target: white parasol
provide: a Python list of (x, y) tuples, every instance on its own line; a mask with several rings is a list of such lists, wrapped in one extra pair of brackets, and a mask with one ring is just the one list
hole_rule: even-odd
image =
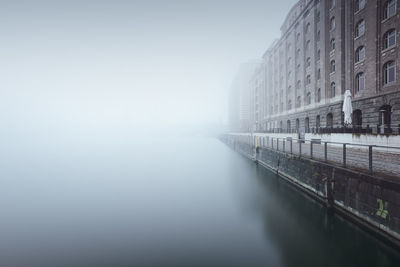
[(346, 90), (345, 92), (345, 96), (342, 110), (344, 113), (344, 121), (345, 125), (349, 125), (352, 124), (352, 118), (351, 116), (353, 111), (351, 99), (351, 94), (350, 90)]

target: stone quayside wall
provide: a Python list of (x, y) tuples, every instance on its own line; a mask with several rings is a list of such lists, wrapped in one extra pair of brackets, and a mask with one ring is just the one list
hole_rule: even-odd
[(332, 207), (336, 210), (349, 216), (350, 218), (368, 228), (398, 247), (400, 247), (400, 182), (380, 178), (375, 176), (362, 173), (302, 157), (273, 150), (266, 148), (259, 148), (255, 149), (252, 145), (238, 140), (238, 138), (232, 135), (226, 135), (220, 138), (225, 143), (238, 152), (255, 161), (267, 168), (272, 170), (287, 180), (316, 198), (324, 202), (328, 207)]

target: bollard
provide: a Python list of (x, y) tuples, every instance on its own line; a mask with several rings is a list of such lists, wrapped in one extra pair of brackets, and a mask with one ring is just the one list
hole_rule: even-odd
[(301, 150), (302, 146), (301, 145), (302, 143), (300, 139), (299, 144), (299, 157), (301, 157), (302, 152)]
[(313, 158), (313, 141), (310, 141), (310, 156), (312, 160)]
[(346, 168), (346, 144), (343, 144), (343, 167)]
[(285, 154), (285, 139), (283, 139), (283, 151)]
[(277, 151), (279, 151), (279, 138), (277, 138), (277, 145), (276, 148), (277, 146)]
[(369, 173), (372, 174), (373, 172), (373, 165), (372, 167), (373, 161), (373, 153), (372, 155), (373, 150), (373, 146), (369, 146)]
[(293, 149), (292, 144), (292, 138), (290, 141), (290, 154), (293, 154), (293, 150), (292, 147)]
[(326, 163), (327, 161), (327, 144), (329, 143), (325, 142), (324, 145), (324, 157)]

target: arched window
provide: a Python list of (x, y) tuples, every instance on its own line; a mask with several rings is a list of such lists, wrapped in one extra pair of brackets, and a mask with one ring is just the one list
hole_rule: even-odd
[(305, 129), (305, 132), (308, 133), (310, 128), (309, 125), (309, 117), (306, 117), (305, 120), (305, 127), (304, 125)]
[(326, 125), (328, 128), (332, 128), (333, 126), (333, 115), (332, 113), (328, 113), (326, 117)]
[(355, 54), (355, 61), (356, 63), (361, 61), (365, 59), (365, 47), (363, 46), (361, 46), (357, 48)]
[(365, 20), (360, 20), (357, 24), (356, 26), (355, 35), (357, 37), (364, 35), (365, 31)]
[(366, 1), (364, 0), (356, 0), (355, 3), (356, 1), (355, 6), (355, 12), (362, 10), (365, 6)]
[(306, 80), (307, 85), (310, 85), (311, 83), (311, 76), (309, 75), (307, 75)]
[(316, 39), (318, 43), (320, 40), (320, 31), (318, 31), (317, 34)]
[(290, 110), (292, 109), (292, 104), (291, 100), (288, 100), (288, 104), (287, 109)]
[(310, 24), (309, 22), (306, 26), (306, 33), (310, 33)]
[(357, 109), (353, 111), (353, 120), (352, 124), (355, 126), (360, 127), (362, 126), (362, 111), (359, 109)]
[(291, 129), (291, 121), (289, 120), (287, 120), (287, 129), (289, 133)]
[(300, 39), (300, 33), (297, 33), (296, 37), (296, 41), (299, 41)]
[(330, 30), (334, 30), (336, 26), (335, 17), (332, 17), (330, 20)]
[(331, 73), (335, 72), (336, 68), (335, 67), (335, 60), (332, 60), (330, 64), (330, 71)]
[(334, 8), (336, 5), (336, 0), (330, 0), (330, 9)]
[(296, 53), (296, 57), (299, 58), (300, 56), (300, 49), (297, 49)]
[(383, 78), (384, 84), (386, 84), (390, 83), (395, 82), (396, 78), (396, 66), (394, 61), (390, 61), (386, 63), (385, 63), (383, 67)]
[(396, 43), (396, 30), (394, 29), (390, 29), (384, 34), (383, 39), (383, 49), (386, 49), (391, 47), (395, 45)]
[(287, 90), (287, 93), (290, 94), (292, 89), (290, 85)]
[(379, 108), (379, 125), (384, 126), (384, 128), (390, 128), (391, 124), (391, 111), (392, 107), (389, 105), (383, 105), (383, 106)]
[(290, 80), (291, 76), (291, 72), (289, 71), (287, 75), (287, 79)]
[(317, 72), (317, 80), (320, 80), (321, 78), (321, 69), (318, 69)]
[(299, 96), (298, 95), (296, 103), (296, 107), (300, 107), (301, 105), (301, 97)]
[(307, 40), (306, 45), (306, 51), (309, 51), (310, 49), (310, 40)]
[(363, 72), (356, 74), (356, 81), (355, 79), (356, 87), (357, 92), (361, 90), (364, 90), (365, 88), (365, 74)]
[(317, 60), (320, 60), (320, 54), (321, 54), (319, 49), (317, 52)]
[(287, 63), (290, 67), (291, 63), (291, 57), (289, 57), (287, 61)]
[(330, 41), (330, 51), (334, 51), (335, 49), (335, 40), (333, 37)]
[(320, 115), (317, 115), (316, 118), (316, 128), (320, 128)]
[(321, 90), (322, 89), (318, 88), (316, 94), (316, 102), (319, 103), (321, 99)]
[(296, 119), (296, 130), (299, 130), (300, 126), (300, 122), (299, 119)]
[(301, 87), (301, 82), (299, 79), (296, 86), (297, 89), (300, 89)]
[(310, 105), (311, 103), (311, 94), (309, 91), (306, 96), (306, 105)]
[(384, 8), (384, 12), (383, 16), (385, 20), (386, 19), (389, 18), (396, 14), (397, 5), (396, 0), (390, 0), (386, 2)]
[(332, 82), (331, 85), (331, 96), (332, 98), (335, 97), (336, 90), (336, 86), (334, 82)]
[(311, 59), (309, 56), (306, 61), (306, 66), (309, 67), (311, 66)]

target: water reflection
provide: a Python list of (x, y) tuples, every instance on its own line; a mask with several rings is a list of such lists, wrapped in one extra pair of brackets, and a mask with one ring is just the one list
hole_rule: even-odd
[(0, 266), (232, 266), (386, 266), (395, 266), (400, 256), (336, 215), (328, 213), (324, 207), (295, 190), (276, 176), (237, 154), (215, 139), (171, 137), (165, 138), (142, 138), (109, 134), (105, 136), (84, 137), (81, 142), (72, 142), (67, 137), (64, 142), (42, 139), (36, 142), (2, 144), (0, 199), (1, 214), (0, 227)]

